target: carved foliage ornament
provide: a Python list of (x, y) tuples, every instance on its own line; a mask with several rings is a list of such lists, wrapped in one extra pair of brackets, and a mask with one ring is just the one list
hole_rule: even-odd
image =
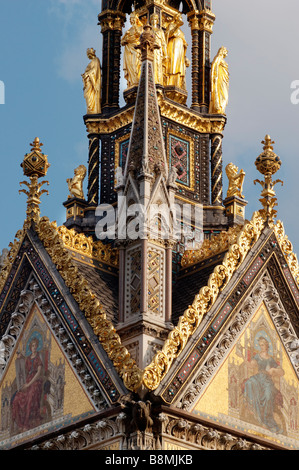
[(98, 261), (114, 266), (118, 266), (118, 250), (111, 247), (111, 245), (102, 243), (101, 241), (94, 241), (92, 237), (88, 237), (82, 233), (78, 233), (73, 229), (69, 229), (64, 226), (57, 227), (57, 231), (65, 247), (78, 252), (84, 255), (92, 258)]
[(229, 229), (211, 237), (211, 239), (205, 239), (201, 245), (199, 249), (191, 250), (186, 250), (183, 255), (181, 262), (182, 267), (185, 268), (199, 262), (228, 250), (230, 246), (237, 242), (238, 235), (239, 235), (243, 227), (244, 226), (239, 225), (234, 226), (236, 227), (230, 227)]

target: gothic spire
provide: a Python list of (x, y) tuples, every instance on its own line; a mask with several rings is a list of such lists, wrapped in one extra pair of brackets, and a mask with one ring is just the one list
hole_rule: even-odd
[(125, 177), (132, 171), (142, 175), (160, 173), (167, 179), (168, 171), (162, 131), (160, 114), (155, 86), (153, 64), (154, 49), (158, 47), (155, 42), (155, 36), (150, 25), (145, 25), (144, 30), (140, 38), (140, 45), (138, 47), (141, 51), (141, 56), (142, 62), (140, 79), (137, 94), (135, 110), (125, 171)]

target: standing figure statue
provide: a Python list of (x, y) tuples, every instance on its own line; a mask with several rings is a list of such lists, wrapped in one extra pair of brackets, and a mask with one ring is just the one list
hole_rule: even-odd
[(212, 63), (211, 72), (211, 99), (209, 113), (225, 114), (225, 110), (228, 103), (229, 79), (228, 63), (224, 60), (228, 53), (227, 49), (225, 47), (221, 47), (218, 52)]
[(127, 81), (127, 87), (129, 88), (138, 85), (140, 75), (141, 65), (141, 54), (140, 50), (135, 47), (140, 44), (140, 36), (143, 30), (143, 26), (136, 12), (132, 12), (130, 16), (130, 22), (132, 26), (126, 31), (121, 40), (121, 45), (124, 46), (124, 54), (123, 65), (124, 75)]
[(159, 18), (158, 14), (155, 13), (150, 16), (150, 22), (153, 31), (155, 35), (156, 44), (160, 47), (154, 50), (154, 69), (155, 83), (163, 85), (164, 83), (164, 78), (165, 72), (164, 74), (165, 61), (167, 57), (167, 48), (164, 31), (158, 25)]
[(183, 24), (181, 15), (179, 12), (169, 24), (166, 31), (168, 64), (167, 62), (167, 85), (175, 86), (182, 89), (186, 90), (186, 83), (185, 79), (186, 73), (186, 67), (190, 66), (190, 61), (186, 58), (187, 44), (184, 33), (182, 32), (180, 28)]
[(86, 101), (87, 107), (87, 114), (97, 114), (101, 113), (101, 67), (99, 59), (96, 56), (96, 52), (92, 47), (87, 50), (87, 57), (91, 60), (82, 76), (84, 88), (84, 97)]

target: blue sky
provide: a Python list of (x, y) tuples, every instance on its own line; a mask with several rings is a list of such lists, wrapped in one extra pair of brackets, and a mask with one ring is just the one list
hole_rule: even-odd
[[(20, 165), (34, 138), (38, 136), (44, 144), (43, 151), (47, 154), (51, 165), (47, 177), (50, 183), (48, 196), (42, 196), (41, 213), (61, 225), (65, 219), (65, 210), (62, 204), (67, 198), (68, 193), (66, 179), (73, 176), (74, 168), (81, 164), (87, 164), (88, 144), (83, 118), (85, 112), (81, 76), (88, 62), (85, 51), (89, 47), (94, 47), (101, 57), (101, 35), (97, 20), (101, 4), (100, 0), (0, 0), (1, 23), (0, 34), (0, 79), (5, 85), (5, 104), (0, 104), (0, 151), (1, 165), (0, 208), (1, 212), (0, 249), (7, 247), (23, 224), (26, 210), (26, 198), (24, 194), (19, 195), (19, 182), (24, 179)], [(260, 177), (253, 162), (262, 150), (261, 141), (268, 132), (275, 141), (275, 149), (283, 163), (277, 177), (284, 180), (284, 187), (276, 186), (278, 201), (278, 218), (283, 221), (287, 233), (294, 246), (295, 251), (299, 254), (298, 225), (298, 203), (299, 185), (298, 178), (299, 160), (297, 139), (299, 127), (299, 106), (291, 103), (291, 82), (299, 79), (298, 45), (299, 41), (298, 23), (299, 11), (299, 0), (289, 0), (286, 19), (279, 0), (252, 0), (248, 2), (237, 0), (214, 0), (213, 7), (216, 18), (212, 40), (212, 57), (221, 45), (226, 46), (229, 52), (227, 59), (230, 70), (230, 97), (227, 112), (228, 122), (223, 143), (224, 165), (232, 161), (246, 172), (244, 192), (249, 203), (246, 210), (246, 217), (250, 219), (253, 211), (259, 209), (260, 185), (254, 186), (253, 180)], [(226, 191), (226, 176), (223, 183)]]

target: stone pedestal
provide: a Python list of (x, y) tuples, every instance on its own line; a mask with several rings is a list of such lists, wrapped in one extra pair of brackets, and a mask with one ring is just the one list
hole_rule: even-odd
[(244, 224), (245, 218), (245, 208), (248, 203), (246, 200), (237, 196), (233, 196), (226, 198), (223, 202), (223, 203), (225, 207), (225, 213), (228, 219), (228, 222), (229, 226), (242, 225)]

